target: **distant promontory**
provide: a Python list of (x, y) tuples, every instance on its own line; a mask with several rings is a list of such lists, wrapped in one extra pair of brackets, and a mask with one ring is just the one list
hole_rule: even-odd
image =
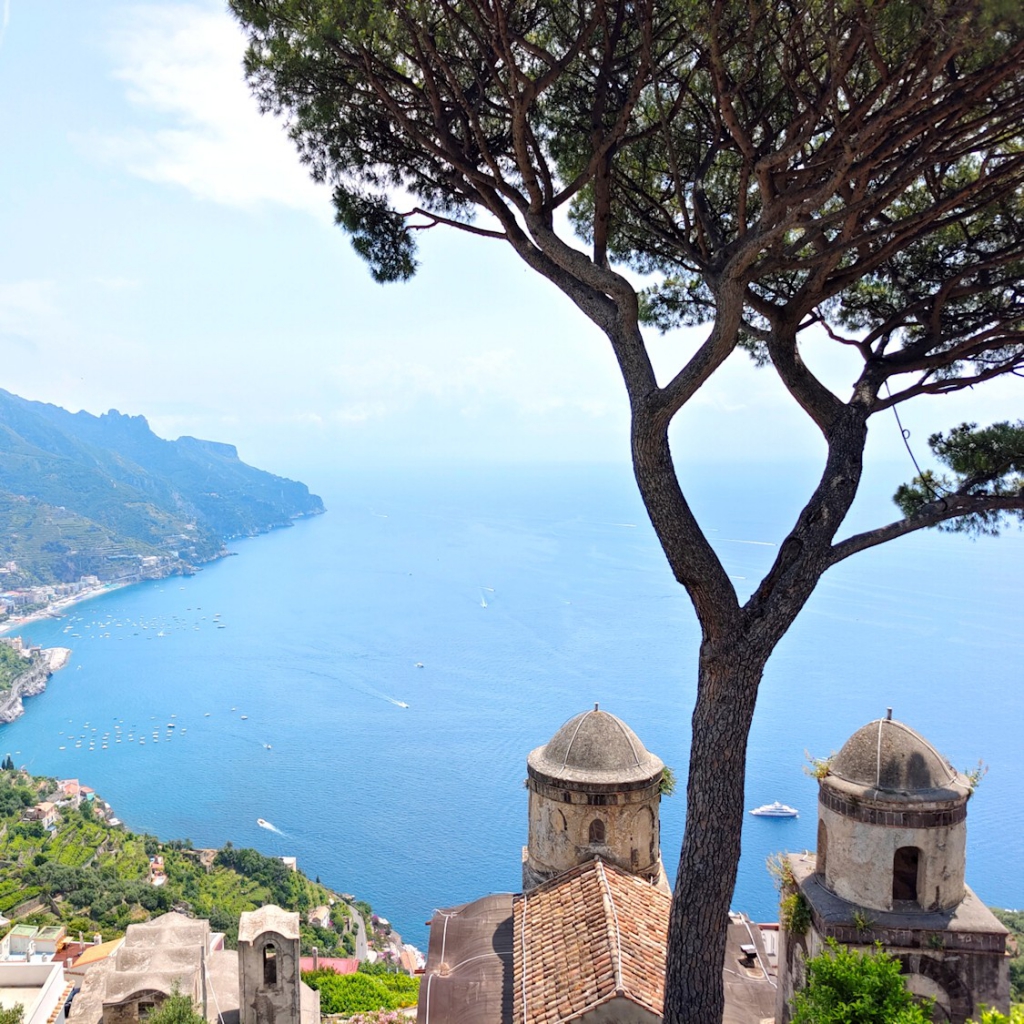
[(23, 615), (62, 598), (74, 598), (76, 588), (128, 583), (193, 571), (194, 567), (225, 553), (225, 541), (290, 525), (296, 518), (324, 513), (323, 503), (306, 485), (251, 467), (240, 460), (235, 446), (186, 436), (170, 441), (156, 437), (143, 416), (126, 416), (114, 410), (97, 417), (85, 412), (71, 413), (57, 406), (26, 400), (0, 389), (0, 614)]

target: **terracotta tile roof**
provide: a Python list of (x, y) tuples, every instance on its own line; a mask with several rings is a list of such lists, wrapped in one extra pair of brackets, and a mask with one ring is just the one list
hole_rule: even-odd
[(528, 893), (516, 897), (513, 908), (514, 934), (513, 1024), (551, 1024), (572, 1019), (619, 996), (660, 1017), (663, 1003), (665, 957), (671, 896), (642, 879), (596, 859), (564, 873)]

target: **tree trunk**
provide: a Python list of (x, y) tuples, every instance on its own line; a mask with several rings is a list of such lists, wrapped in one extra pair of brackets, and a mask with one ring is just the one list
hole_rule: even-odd
[(744, 809), (746, 746), (759, 684), (768, 655), (738, 636), (702, 643), (697, 698), (692, 721), (692, 739), (687, 790), (686, 826), (672, 905), (668, 944), (664, 1017), (665, 1024), (711, 1024), (722, 1020), (724, 999), (722, 975), (730, 908), (739, 860)]

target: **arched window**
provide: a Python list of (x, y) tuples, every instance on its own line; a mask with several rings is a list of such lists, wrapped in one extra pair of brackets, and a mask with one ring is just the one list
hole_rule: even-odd
[(817, 833), (816, 872), (823, 876), (826, 874), (827, 850), (828, 840), (827, 829), (824, 821), (819, 819)]
[(920, 851), (917, 847), (902, 847), (895, 851), (893, 862), (892, 900), (897, 901), (918, 901), (918, 879)]
[(267, 944), (263, 950), (263, 977), (264, 985), (269, 986), (277, 986), (277, 974), (276, 949), (273, 944)]
[(590, 844), (604, 844), (606, 839), (606, 832), (605, 823), (599, 819), (596, 819), (590, 823), (589, 832), (589, 840)]

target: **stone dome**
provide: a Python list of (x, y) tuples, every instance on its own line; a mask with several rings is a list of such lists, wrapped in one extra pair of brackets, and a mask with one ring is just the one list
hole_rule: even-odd
[(868, 723), (853, 734), (832, 761), (827, 779), (838, 779), (858, 788), (896, 797), (930, 800), (956, 799), (964, 797), (970, 791), (966, 781), (932, 745), (907, 725), (888, 717)]
[(527, 759), (530, 772), (553, 781), (564, 781), (580, 783), (613, 784), (648, 783), (662, 773), (664, 766), (660, 758), (650, 753), (632, 730), (617, 717), (599, 709), (596, 703), (594, 709), (575, 716), (564, 724), (546, 745), (533, 750)]

